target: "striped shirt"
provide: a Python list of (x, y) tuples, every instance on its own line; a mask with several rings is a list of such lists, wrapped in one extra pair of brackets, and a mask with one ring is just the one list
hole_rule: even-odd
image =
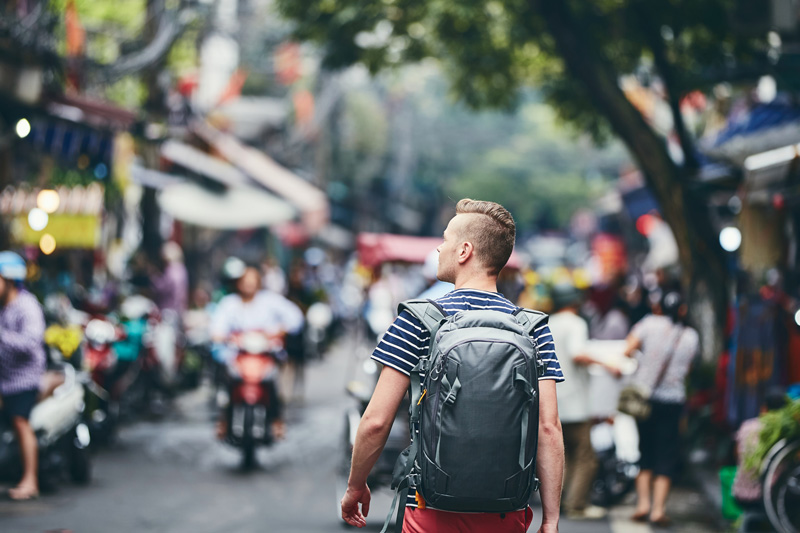
[(41, 307), (37, 299), (29, 292), (21, 290), (16, 298), (0, 310), (0, 394), (9, 395), (31, 390), (38, 390), (45, 367), (44, 335), (45, 321)]
[[(383, 336), (372, 354), (371, 358), (408, 376), (421, 357), (426, 355), (429, 348), (430, 335), (419, 320), (405, 309), (395, 320)], [(484, 309), (495, 310), (511, 314), (518, 308), (499, 293), (471, 289), (457, 289), (436, 300), (448, 315), (462, 311)], [(540, 380), (554, 380), (558, 382), (564, 381), (564, 377), (556, 355), (555, 345), (547, 321), (535, 328), (533, 337), (536, 342), (546, 369)], [(407, 506), (416, 507), (413, 487), (409, 492)]]

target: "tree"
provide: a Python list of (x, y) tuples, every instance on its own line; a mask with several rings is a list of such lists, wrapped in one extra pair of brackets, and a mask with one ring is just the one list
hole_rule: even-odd
[[(645, 176), (678, 243), (683, 283), (689, 291), (695, 322), (700, 328), (707, 357), (721, 352), (728, 299), (726, 259), (696, 179), (699, 163), (695, 141), (680, 112), (681, 99), (692, 91), (707, 90), (721, 82), (753, 80), (772, 69), (767, 43), (741, 30), (741, 13), (764, 4), (747, 0), (557, 0), (277, 0), (282, 13), (296, 23), (296, 37), (321, 43), (326, 54), (324, 64), (335, 69), (361, 61), (373, 71), (429, 57), (438, 58), (449, 74), (454, 92), (471, 107), (513, 107), (521, 87), (538, 86), (563, 120), (601, 140), (613, 133), (625, 144)], [(673, 132), (658, 131), (629, 100), (620, 85), (620, 78), (649, 65), (661, 84), (672, 115)], [(683, 153), (681, 163), (671, 157), (664, 135), (675, 134)]]

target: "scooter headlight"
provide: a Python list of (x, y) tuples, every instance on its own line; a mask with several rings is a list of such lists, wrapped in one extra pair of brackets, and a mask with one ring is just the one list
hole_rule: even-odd
[(79, 424), (76, 428), (76, 445), (81, 448), (85, 448), (89, 446), (91, 442), (91, 438), (89, 428), (84, 424)]

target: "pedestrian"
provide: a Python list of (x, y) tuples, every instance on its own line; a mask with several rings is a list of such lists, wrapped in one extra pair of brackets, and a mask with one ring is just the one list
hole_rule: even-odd
[(640, 454), (640, 472), (636, 479), (637, 506), (631, 520), (642, 522), (649, 520), (655, 525), (666, 526), (671, 522), (666, 514), (666, 503), (673, 480), (678, 472), (680, 461), (680, 422), (686, 399), (685, 380), (699, 347), (699, 334), (686, 323), (688, 308), (679, 292), (673, 290), (665, 292), (655, 309), (655, 313), (647, 316), (634, 326), (627, 340), (626, 356), (633, 356), (639, 350), (638, 362), (639, 366), (632, 379), (635, 384), (651, 391), (650, 399), (651, 413), (646, 419), (637, 420)]
[(563, 371), (570, 379), (558, 387), (558, 408), (563, 430), (566, 461), (563, 508), (568, 518), (578, 520), (605, 518), (607, 511), (603, 508), (589, 504), (589, 494), (598, 465), (596, 455), (591, 441), (590, 378), (588, 367), (593, 364), (602, 365), (615, 375), (619, 375), (619, 370), (587, 355), (586, 346), (589, 336), (588, 324), (578, 313), (582, 300), (582, 294), (571, 284), (560, 284), (551, 289), (555, 313), (550, 318), (550, 329), (559, 353), (559, 361)]
[(38, 497), (38, 451), (37, 440), (29, 421), (30, 414), (38, 399), (42, 379), (45, 369), (44, 335), (45, 323), (42, 309), (37, 299), (22, 286), (27, 270), (25, 261), (18, 254), (4, 250), (0, 255), (0, 340), (0, 391), (3, 413), (12, 425), (20, 447), (23, 470), (23, 475), (17, 486), (9, 490), (8, 495), (13, 500), (28, 500)]
[(189, 292), (189, 281), (188, 272), (184, 262), (184, 254), (179, 244), (173, 241), (169, 241), (162, 246), (162, 256), (165, 266), (163, 273), (157, 274), (152, 279), (153, 288), (159, 309), (164, 310), (169, 310), (175, 313), (177, 317), (181, 317), (188, 308)]
[[(515, 235), (515, 224), (509, 212), (497, 203), (464, 199), (457, 203), (456, 215), (444, 230), (444, 241), (439, 247), (438, 279), (455, 285), (453, 291), (435, 301), (445, 314), (454, 314), (461, 311), (489, 309), (509, 314), (518, 312), (518, 308), (497, 291), (497, 277), (512, 253)], [(393, 322), (372, 354), (372, 358), (384, 365), (375, 391), (358, 427), (347, 490), (341, 502), (342, 517), (350, 526), (365, 527), (371, 496), (366, 481), (383, 448), (400, 404), (411, 384), (410, 375), (420, 359), (428, 354), (430, 337), (420, 320), (405, 309)], [(558, 532), (560, 499), (563, 476), (563, 439), (557, 408), (556, 383), (564, 380), (555, 352), (549, 328), (546, 324), (536, 328), (533, 334), (545, 365), (539, 383), (539, 412), (537, 473), (540, 480), (543, 517), (540, 533)], [(533, 517), (529, 506), (506, 514), (444, 512), (426, 505), (412, 483), (408, 496), (402, 529), (404, 533), (436, 532), (440, 533), (477, 531), (498, 533), (527, 531)], [(413, 438), (423, 440), (418, 431)], [(517, 462), (517, 451), (511, 460)]]

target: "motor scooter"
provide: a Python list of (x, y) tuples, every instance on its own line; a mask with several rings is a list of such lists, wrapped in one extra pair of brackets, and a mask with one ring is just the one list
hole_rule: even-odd
[[(78, 379), (76, 371), (69, 365), (63, 365), (58, 371), (48, 371), (45, 375), (45, 385), (42, 397), (31, 413), (30, 422), (37, 439), (39, 454), (39, 483), (42, 491), (54, 490), (66, 475), (76, 484), (86, 484), (91, 480), (90, 432), (83, 419), (85, 404), (84, 388)], [(10, 483), (16, 483), (22, 475), (22, 464), (16, 435), (6, 417), (0, 417), (0, 480)]]
[(217, 395), (219, 406), (224, 412), (225, 435), (224, 439), (228, 444), (240, 448), (242, 453), (242, 468), (252, 469), (256, 463), (256, 450), (258, 446), (268, 446), (274, 442), (273, 423), (280, 418), (280, 400), (278, 393), (279, 361), (284, 359), (282, 338), (270, 337), (260, 332), (246, 332), (235, 337), (231, 347), (235, 347), (236, 354), (227, 364), (227, 393)]
[(179, 362), (177, 358), (177, 322), (165, 319), (153, 301), (141, 295), (132, 295), (125, 298), (120, 307), (120, 326), (125, 334), (113, 344), (119, 360), (132, 368), (136, 379), (132, 382), (127, 394), (129, 401), (125, 402), (139, 411), (143, 411), (156, 416), (161, 416), (166, 413), (168, 402), (177, 385), (177, 366)]
[[(598, 466), (590, 493), (590, 501), (596, 506), (609, 507), (619, 504), (634, 487), (639, 470), (636, 457), (632, 457), (624, 451), (625, 445), (620, 441), (627, 435), (630, 441), (631, 432), (635, 432), (635, 423), (631, 429), (631, 422), (622, 415), (617, 415), (617, 419), (611, 418), (599, 421), (593, 426), (591, 437), (593, 447), (597, 456)], [(627, 428), (620, 430), (619, 426), (626, 424)]]

